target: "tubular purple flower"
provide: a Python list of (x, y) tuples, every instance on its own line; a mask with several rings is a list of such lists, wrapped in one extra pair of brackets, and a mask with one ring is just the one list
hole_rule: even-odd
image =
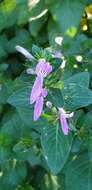
[(30, 53), (24, 48), (18, 45), (16, 46), (16, 50), (22, 54), (28, 59), (31, 61), (33, 61), (35, 59), (31, 53)]
[(67, 118), (70, 118), (74, 116), (74, 112), (73, 112), (69, 114), (67, 114), (63, 108), (58, 108), (59, 110), (60, 118), (60, 122), (62, 130), (64, 134), (64, 135), (68, 135), (69, 130), (69, 126), (67, 120)]
[[(48, 61), (47, 63), (45, 59), (40, 59), (35, 69), (36, 70), (34, 70), (30, 68), (25, 71), (29, 74), (31, 74), (36, 75), (36, 79), (32, 88), (31, 94), (30, 97), (30, 104), (33, 104), (35, 101), (34, 112), (34, 120), (37, 120), (40, 116), (42, 112), (43, 109), (44, 99), (47, 95), (48, 94), (46, 89), (44, 88), (43, 87), (43, 81), (46, 76), (49, 75), (52, 70), (52, 66), (51, 66)], [(31, 61), (35, 60), (35, 59), (32, 54), (31, 54), (24, 48), (18, 45), (17, 44), (16, 49), (17, 51), (21, 53), (27, 58)]]
[(44, 77), (46, 77), (49, 73), (50, 75), (51, 70), (52, 72), (52, 67), (49, 63), (44, 60), (46, 59), (40, 59), (40, 60), (36, 67), (35, 72), (37, 76), (33, 86), (32, 89), (30, 99), (30, 104), (34, 103), (36, 99), (39, 95), (41, 92), (41, 90), (43, 86), (43, 81)]
[(34, 110), (34, 121), (38, 120), (42, 112), (44, 103), (44, 99), (47, 95), (48, 94), (46, 89), (41, 89), (41, 92), (37, 98), (35, 103)]
[(41, 114), (43, 109), (44, 100), (45, 99), (41, 96), (37, 98), (34, 108), (34, 121), (38, 120)]

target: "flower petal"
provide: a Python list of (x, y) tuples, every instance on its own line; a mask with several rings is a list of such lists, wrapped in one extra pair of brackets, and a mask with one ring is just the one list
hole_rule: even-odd
[(45, 73), (46, 71), (46, 76), (50, 74), (52, 71), (52, 66), (48, 63), (50, 62), (46, 62), (46, 69)]
[(41, 97), (37, 97), (39, 98), (37, 99), (34, 107), (34, 119), (35, 121), (38, 120), (38, 119), (40, 116), (42, 112), (43, 108), (44, 99), (41, 95)]
[(40, 77), (37, 77), (34, 83), (31, 93), (30, 100), (30, 104), (33, 104), (39, 96), (40, 95), (42, 90), (43, 78), (39, 76)]
[(68, 135), (69, 126), (68, 125), (65, 115), (61, 114), (60, 115), (60, 121), (63, 133), (65, 134), (63, 135)]
[(35, 59), (34, 58), (31, 53), (30, 53), (24, 48), (18, 45), (16, 46), (16, 50), (22, 54), (28, 59), (31, 61)]
[(44, 97), (45, 97), (49, 94), (48, 93), (47, 89), (43, 88), (41, 92), (41, 96)]
[(45, 77), (52, 71), (52, 67), (49, 63), (44, 60), (46, 59), (40, 59), (40, 60), (36, 67), (36, 72), (37, 76), (41, 76)]
[(46, 62), (46, 60), (44, 59), (40, 59), (36, 67), (36, 74), (39, 75), (40, 75), (40, 74), (44, 69)]

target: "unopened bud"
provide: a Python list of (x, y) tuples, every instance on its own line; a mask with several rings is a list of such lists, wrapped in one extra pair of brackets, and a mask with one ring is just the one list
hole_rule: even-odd
[(31, 53), (30, 53), (24, 48), (18, 45), (16, 46), (16, 50), (22, 54), (28, 59), (31, 61), (35, 59), (34, 58)]

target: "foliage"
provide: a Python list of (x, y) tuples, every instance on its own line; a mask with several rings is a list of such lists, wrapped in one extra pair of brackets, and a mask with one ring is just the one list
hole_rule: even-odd
[[(92, 31), (92, 0), (57, 0), (59, 1), (51, 0), (5, 0), (0, 2), (0, 189), (3, 190), (52, 190), (84, 190), (82, 189), (91, 190), (92, 188), (92, 114)], [(44, 80), (43, 86), (48, 90), (48, 94), (44, 100), (44, 108), (40, 118), (36, 121), (33, 120), (34, 105), (30, 105), (29, 99), (36, 76), (32, 74), (28, 74), (28, 69), (34, 69), (41, 58), (44, 58), (52, 67), (52, 71)], [(68, 120), (69, 130), (69, 134), (64, 136), (60, 123), (58, 107), (62, 107), (67, 113), (74, 112), (74, 116)], [(33, 55), (35, 59), (31, 61), (26, 59), (23, 55), (16, 51), (16, 45), (19, 45), (27, 49)], [(61, 53), (60, 57), (54, 57), (56, 52)], [(52, 104), (52, 107), (48, 107), (47, 103), (49, 100)]]

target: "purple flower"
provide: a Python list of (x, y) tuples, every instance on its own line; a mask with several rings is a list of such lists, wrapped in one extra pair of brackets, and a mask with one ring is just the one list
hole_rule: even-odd
[(28, 59), (31, 61), (33, 61), (35, 59), (31, 53), (30, 53), (24, 48), (18, 45), (17, 44), (16, 49), (17, 51), (21, 53)]
[(67, 120), (67, 118), (70, 118), (74, 116), (74, 112), (73, 112), (69, 114), (67, 114), (63, 108), (58, 108), (59, 110), (60, 118), (60, 122), (62, 130), (64, 134), (64, 135), (68, 135), (69, 127)]
[(31, 91), (30, 102), (30, 104), (33, 104), (36, 100), (37, 98), (40, 94), (42, 90), (43, 78), (42, 78), (38, 76), (37, 76)]
[(38, 120), (42, 112), (44, 103), (44, 99), (47, 95), (48, 93), (46, 89), (44, 88), (42, 88), (40, 94), (36, 97), (34, 109), (34, 121)]
[(62, 55), (60, 51), (55, 51), (55, 52), (52, 56), (55, 58), (61, 58)]
[(37, 76), (32, 89), (30, 99), (30, 104), (34, 103), (36, 99), (39, 95), (41, 92), (41, 90), (43, 86), (43, 79), (48, 75), (49, 75), (52, 70), (52, 66), (47, 62), (46, 63), (45, 59), (40, 59), (39, 62), (36, 67), (35, 72)]
[[(48, 94), (46, 89), (44, 88), (43, 87), (43, 81), (46, 76), (49, 75), (52, 70), (52, 66), (51, 66), (48, 61), (47, 63), (45, 59), (40, 59), (35, 69), (36, 70), (30, 69), (32, 68), (27, 69), (26, 73), (27, 72), (29, 74), (36, 74), (36, 79), (32, 88), (31, 94), (30, 97), (30, 104), (33, 104), (35, 101), (34, 112), (34, 120), (37, 120), (40, 116), (42, 112), (43, 109), (44, 99), (47, 95)], [(16, 49), (17, 51), (21, 53), (27, 58), (31, 61), (35, 60), (35, 58), (24, 48), (18, 45), (17, 44)]]
[(48, 61), (47, 63), (45, 59), (40, 59), (36, 67), (36, 72), (37, 76), (39, 76), (43, 78), (50, 74), (52, 70), (52, 67), (49, 63)]

